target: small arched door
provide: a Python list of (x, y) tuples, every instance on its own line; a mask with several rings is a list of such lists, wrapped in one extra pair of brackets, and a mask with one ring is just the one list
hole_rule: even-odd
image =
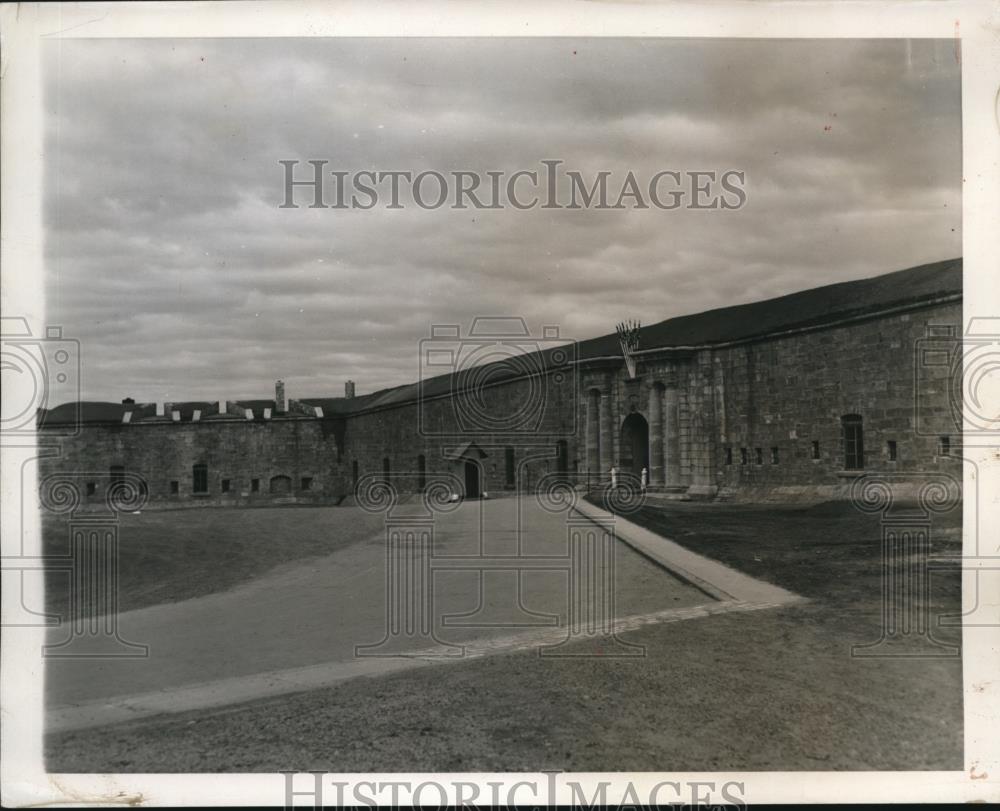
[(465, 498), (472, 499), (480, 497), (480, 468), (477, 462), (466, 458), (464, 465), (465, 473)]

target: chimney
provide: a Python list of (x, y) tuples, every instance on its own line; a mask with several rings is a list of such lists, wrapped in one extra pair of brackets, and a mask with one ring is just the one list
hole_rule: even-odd
[(134, 405), (135, 402), (134, 398), (128, 397), (127, 397), (122, 400), (122, 404), (125, 405)]
[(355, 397), (355, 384), (353, 380), (348, 380), (345, 384), (345, 399), (351, 399)]
[(275, 384), (275, 410), (281, 414), (287, 412), (287, 401), (285, 395), (285, 389), (283, 381), (277, 380)]

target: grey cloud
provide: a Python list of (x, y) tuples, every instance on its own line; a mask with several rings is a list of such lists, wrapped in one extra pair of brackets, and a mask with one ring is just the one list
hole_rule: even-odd
[[(573, 39), (350, 40), (59, 40), (46, 53), (46, 244), (49, 320), (84, 341), (86, 397), (154, 399), (264, 395), (281, 375), (295, 394), (337, 394), (349, 376), (365, 391), (414, 379), (418, 342), (435, 322), (466, 323), (478, 313), (514, 313), (581, 339), (609, 331), (620, 317), (663, 318), (953, 256), (960, 252), (961, 164), (959, 70), (950, 41), (760, 41)], [(349, 211), (281, 210), (281, 159), (319, 158), (340, 169), (534, 170), (542, 159), (559, 158), (570, 169), (647, 177), (662, 169), (741, 169), (747, 172), (748, 205), (739, 212), (585, 211)]]

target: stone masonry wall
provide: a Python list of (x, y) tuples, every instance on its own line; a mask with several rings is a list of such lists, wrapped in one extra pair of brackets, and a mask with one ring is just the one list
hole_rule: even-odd
[[(577, 442), (578, 428), (577, 388), (571, 374), (557, 381), (554, 375), (546, 375), (544, 379), (522, 380), (483, 388), (476, 393), (476, 399), (442, 398), (349, 416), (345, 436), (345, 470), (352, 471), (356, 462), (358, 475), (382, 474), (387, 459), (391, 477), (401, 490), (418, 490), (418, 456), (424, 456), (427, 480), (439, 473), (463, 477), (465, 463), (447, 458), (471, 441), (484, 456), (479, 459), (483, 489), (493, 494), (515, 489), (532, 490), (541, 476), (559, 470), (559, 442), (565, 442), (565, 468), (570, 471), (584, 464)], [(507, 483), (506, 448), (513, 448), (515, 484)]]
[[(692, 421), (693, 470), (711, 474), (722, 487), (833, 484), (858, 474), (846, 471), (841, 417), (852, 414), (862, 417), (865, 470), (901, 473), (942, 471), (960, 476), (960, 463), (956, 456), (962, 440), (949, 408), (946, 386), (940, 370), (918, 368), (917, 345), (929, 332), (951, 331), (957, 336), (961, 327), (961, 303), (904, 312), (833, 328), (700, 353), (687, 392), (693, 414), (715, 414), (715, 420)], [(895, 443), (895, 460), (891, 459), (890, 442)], [(742, 448), (747, 450), (747, 464), (742, 464)], [(917, 397), (920, 401), (920, 423), (918, 431)], [(726, 448), (730, 448), (732, 461), (727, 465)], [(814, 458), (814, 442), (818, 443), (818, 458)]]
[[(660, 453), (668, 487), (691, 488), (691, 493), (765, 493), (771, 488), (843, 485), (859, 472), (845, 471), (842, 417), (851, 413), (862, 417), (866, 471), (960, 474), (960, 441), (947, 395), (948, 369), (922, 367), (914, 350), (928, 334), (958, 336), (962, 324), (960, 302), (914, 309), (823, 329), (716, 349), (668, 350), (640, 360), (637, 379), (629, 381), (623, 364), (605, 360), (569, 374), (556, 373), (484, 387), (473, 398), (447, 397), (330, 419), (291, 415), (268, 420), (210, 419), (197, 422), (150, 420), (128, 425), (85, 425), (77, 436), (63, 439), (60, 456), (42, 461), (42, 477), (61, 470), (92, 486), (87, 501), (102, 502), (113, 464), (146, 480), (150, 507), (200, 504), (337, 503), (353, 491), (356, 479), (388, 470), (401, 492), (419, 489), (419, 457), (423, 456), (425, 482), (446, 473), (463, 480), (465, 460), (453, 458), (459, 450), (478, 461), (482, 489), (497, 494), (516, 489), (530, 492), (544, 475), (564, 471), (598, 482), (621, 455), (621, 423), (635, 412), (661, 431), (649, 459)], [(207, 465), (207, 493), (193, 493), (193, 467)], [(508, 478), (507, 459), (513, 454), (514, 482)]]
[[(268, 421), (224, 420), (178, 423), (163, 421), (121, 425), (85, 425), (77, 436), (62, 439), (60, 456), (41, 460), (40, 479), (59, 472), (71, 476), (81, 489), (86, 502), (103, 503), (112, 465), (121, 466), (126, 473), (139, 475), (147, 483), (149, 507), (190, 506), (194, 504), (238, 504), (328, 501), (346, 492), (333, 432), (319, 420), (276, 418)], [(194, 493), (194, 464), (207, 465), (207, 493)], [(228, 492), (223, 491), (223, 482), (228, 480)]]

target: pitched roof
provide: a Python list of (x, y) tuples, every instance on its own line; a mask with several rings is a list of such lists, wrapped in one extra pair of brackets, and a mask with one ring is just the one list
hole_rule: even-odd
[[(640, 329), (640, 350), (676, 347), (707, 346), (757, 338), (778, 332), (827, 324), (847, 318), (880, 312), (895, 307), (962, 293), (962, 258), (957, 258), (869, 278), (827, 285), (767, 300), (717, 309), (668, 319)], [(472, 377), (483, 378), (482, 370), (463, 370), (351, 398), (305, 399), (308, 404), (323, 404), (324, 415), (344, 414), (412, 402), (420, 396), (432, 397), (462, 390)], [(532, 365), (541, 372), (560, 366), (552, 348), (527, 355), (522, 361), (501, 363), (489, 376), (492, 383), (519, 376)], [(617, 333), (581, 341), (569, 349), (581, 360), (621, 356)]]
[[(863, 279), (822, 286), (762, 301), (716, 309), (666, 320), (643, 328), (640, 334), (640, 349), (676, 346), (699, 346), (744, 340), (784, 331), (820, 325), (921, 301), (962, 292), (962, 258), (957, 258)], [(612, 354), (620, 354), (616, 334), (585, 342), (584, 354), (601, 352), (614, 344)]]
[[(708, 346), (748, 340), (786, 331), (821, 326), (854, 317), (861, 317), (897, 307), (962, 294), (962, 258), (955, 258), (869, 278), (827, 285), (775, 298), (672, 318), (641, 328), (639, 350)], [(472, 380), (482, 380), (486, 373), (491, 383), (524, 376), (525, 372), (545, 372), (564, 365), (567, 359), (556, 354), (560, 347), (553, 347), (480, 367), (449, 373), (351, 398), (298, 398), (302, 404), (321, 407), (325, 418), (336, 418), (362, 411), (403, 404), (424, 397), (434, 397), (465, 389)], [(561, 348), (570, 361), (622, 356), (616, 333), (611, 333)], [(120, 422), (124, 407), (120, 403), (80, 402), (81, 422)], [(76, 403), (64, 404), (39, 415), (39, 425), (75, 421)], [(256, 418), (263, 418), (263, 408), (274, 408), (274, 400), (240, 400), (237, 405), (252, 409)], [(204, 404), (210, 413), (218, 410), (214, 403), (180, 404), (183, 419), (189, 420), (192, 409)], [(150, 419), (146, 410), (156, 407), (146, 404), (129, 407), (143, 410), (132, 418)]]

